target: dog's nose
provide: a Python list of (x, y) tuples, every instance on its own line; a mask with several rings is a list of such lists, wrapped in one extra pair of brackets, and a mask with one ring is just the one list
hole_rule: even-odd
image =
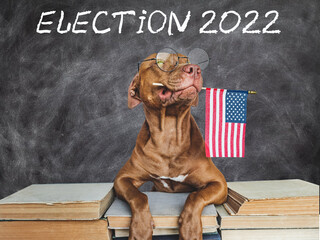
[(201, 70), (199, 66), (194, 64), (187, 64), (189, 65), (185, 65), (183, 68), (183, 71), (188, 74), (192, 76), (196, 77), (200, 76), (201, 72)]

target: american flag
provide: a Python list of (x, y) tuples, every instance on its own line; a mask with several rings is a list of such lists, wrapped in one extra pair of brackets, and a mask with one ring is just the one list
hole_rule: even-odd
[(206, 112), (205, 133), (206, 157), (244, 157), (245, 153), (245, 140), (247, 99), (248, 91), (231, 90), (211, 88), (206, 88)]

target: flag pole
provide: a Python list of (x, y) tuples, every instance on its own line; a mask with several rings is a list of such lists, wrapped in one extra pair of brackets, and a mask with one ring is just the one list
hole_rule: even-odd
[[(250, 90), (249, 89), (248, 94), (257, 94), (257, 92), (252, 90)], [(163, 84), (159, 83), (153, 83), (153, 85), (158, 86), (165, 86)], [(202, 87), (203, 90), (206, 90), (206, 87)]]

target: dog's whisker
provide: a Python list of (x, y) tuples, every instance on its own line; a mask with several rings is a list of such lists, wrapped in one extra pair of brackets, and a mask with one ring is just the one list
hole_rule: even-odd
[[(153, 83), (154, 86), (165, 86), (161, 83)], [(249, 89), (248, 94), (255, 94), (258, 92), (251, 90), (250, 91)], [(207, 89), (207, 87), (202, 87), (203, 90)]]

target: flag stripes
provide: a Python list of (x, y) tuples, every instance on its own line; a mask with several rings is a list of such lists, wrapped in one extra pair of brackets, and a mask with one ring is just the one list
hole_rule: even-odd
[[(206, 90), (206, 116), (205, 131), (206, 155), (209, 157), (244, 157), (245, 151), (245, 137), (246, 125), (245, 121), (246, 115), (246, 102), (247, 92), (239, 91), (229, 91), (224, 89), (208, 88)], [(228, 108), (228, 120), (226, 119), (227, 113)], [(228, 101), (227, 98), (227, 93), (228, 95)], [(236, 113), (229, 113), (234, 112)]]

